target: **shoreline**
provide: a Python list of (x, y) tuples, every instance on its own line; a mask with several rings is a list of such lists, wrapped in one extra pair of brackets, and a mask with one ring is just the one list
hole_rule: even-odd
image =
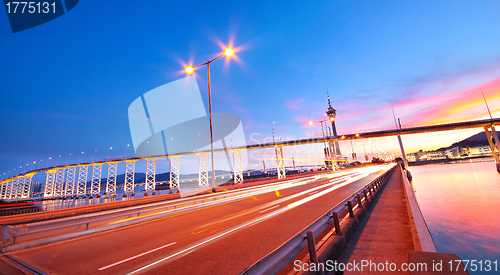
[(491, 161), (495, 162), (492, 156), (479, 156), (477, 157), (471, 157), (459, 159), (446, 159), (432, 160), (428, 160), (412, 162), (408, 162), (408, 166), (418, 166), (430, 164), (450, 164), (457, 163), (470, 162), (468, 161), (475, 162), (487, 162)]

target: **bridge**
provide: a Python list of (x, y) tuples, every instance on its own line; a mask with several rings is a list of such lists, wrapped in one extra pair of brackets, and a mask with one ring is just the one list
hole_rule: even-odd
[[(170, 174), (169, 185), (170, 189), (180, 188), (180, 157), (192, 155), (198, 155), (199, 160), (198, 185), (200, 190), (210, 188), (207, 167), (209, 150), (200, 151), (152, 156), (141, 158), (137, 157), (55, 166), (23, 172), (1, 181), (0, 190), (0, 197), (4, 200), (28, 200), (33, 199), (31, 184), (32, 177), (38, 173), (46, 172), (46, 179), (43, 190), (43, 199), (49, 199), (71, 197), (99, 196), (103, 190), (109, 195), (116, 195), (118, 187), (116, 181), (118, 164), (125, 163), (125, 181), (122, 189), (124, 196), (134, 193), (135, 182), (134, 178), (135, 172), (135, 163), (141, 160), (146, 161), (145, 191), (154, 193), (156, 184), (155, 178), (156, 170), (156, 159), (161, 158), (170, 158)], [(488, 119), (444, 124), (412, 127), (320, 137), (313, 137), (301, 139), (280, 141), (229, 148), (215, 149), (213, 153), (221, 153), (232, 152), (234, 172), (232, 176), (235, 184), (241, 184), (244, 179), (241, 161), (241, 153), (245, 150), (252, 150), (274, 148), (276, 155), (277, 179), (286, 179), (286, 172), (283, 154), (283, 147), (327, 142), (334, 148), (336, 141), (370, 138), (404, 135), (474, 128), (483, 128), (486, 134), (496, 162), (497, 169), (500, 173), (500, 142), (494, 126), (500, 122), (499, 118)], [(107, 170), (107, 179), (105, 189), (101, 190), (101, 177), (104, 166)], [(403, 146), (400, 139), (402, 155), (406, 163), (406, 158)], [(90, 173), (90, 186), (87, 185)], [(332, 155), (332, 161), (336, 157)]]

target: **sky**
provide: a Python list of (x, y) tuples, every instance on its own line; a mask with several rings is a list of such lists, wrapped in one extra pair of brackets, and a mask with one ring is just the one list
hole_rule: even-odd
[[(234, 114), (240, 116), (248, 144), (271, 139), (273, 129), (277, 140), (321, 135), (321, 128), (306, 122), (323, 118), (327, 105), (326, 92), (328, 88), (333, 108), (337, 110), (337, 129), (340, 134), (395, 128), (391, 104), (403, 127), (487, 118), (488, 114), (479, 88), (483, 90), (494, 118), (500, 116), (500, 1), (236, 1), (232, 3), (209, 1), (82, 1), (64, 16), (28, 30), (12, 33), (6, 11), (0, 10), (0, 92), (3, 98), (0, 113), (0, 175), (4, 178), (35, 167), (134, 155), (127, 113), (129, 105), (138, 97), (159, 86), (185, 77), (184, 66), (203, 63), (217, 56), (229, 45), (236, 50), (235, 57), (215, 61), (211, 66), (212, 102), (214, 112)], [(479, 129), (402, 137), (406, 152), (437, 149), (477, 133)], [(341, 144), (343, 155), (350, 156), (352, 147), (359, 156), (373, 151), (399, 154), (396, 138), (383, 138)], [(285, 148), (285, 157), (293, 155), (296, 159), (321, 158), (321, 145), (304, 148)], [(203, 67), (195, 71), (204, 103), (208, 110), (207, 69)], [(268, 152), (252, 153), (252, 158), (264, 158)]]

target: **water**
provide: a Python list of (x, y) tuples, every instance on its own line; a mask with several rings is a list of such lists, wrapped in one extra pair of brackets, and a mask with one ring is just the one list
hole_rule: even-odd
[[(134, 197), (129, 196), (123, 198), (123, 194), (122, 190), (117, 190), (116, 196), (105, 197), (105, 189), (100, 189), (100, 198), (85, 198), (79, 197), (78, 199), (70, 198), (63, 200), (58, 199), (56, 200), (50, 200), (42, 201), (42, 211), (49, 211), (70, 208), (105, 203), (109, 202), (122, 201), (136, 199), (144, 197), (145, 190), (143, 186), (136, 186), (134, 189)], [(156, 195), (165, 195), (170, 193), (170, 190), (156, 190)], [(152, 192), (148, 192), (150, 197)]]
[(456, 162), (445, 164), (428, 165), (411, 167), (411, 171), (416, 192), (416, 197), (426, 222), (439, 252), (456, 254), (463, 260), (493, 261), (497, 260), (497, 271), (485, 272), (483, 263), (483, 272), (474, 271), (468, 268), (470, 274), (500, 274), (500, 175), (496, 170), (493, 159), (483, 159), (481, 160)]

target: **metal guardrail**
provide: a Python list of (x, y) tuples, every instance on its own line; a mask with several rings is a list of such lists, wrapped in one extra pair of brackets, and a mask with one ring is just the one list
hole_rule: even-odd
[(4, 216), (8, 216), (25, 214), (34, 213), (42, 211), (42, 202), (38, 201), (39, 202), (33, 202), (19, 203), (15, 206), (5, 205), (0, 205), (0, 217)]
[(386, 180), (393, 172), (397, 166), (393, 167), (357, 191), (349, 197), (334, 207), (311, 224), (279, 247), (243, 271), (241, 274), (277, 274), (302, 252), (305, 248), (309, 247), (309, 254), (312, 262), (317, 262), (316, 250), (314, 238), (320, 235), (333, 224), (333, 232), (337, 235), (343, 235), (341, 226), (350, 219), (355, 218), (355, 212), (358, 208), (363, 209), (363, 202), (371, 200), (384, 184)]
[[(18, 201), (12, 200), (4, 202), (12, 204), (0, 205), (0, 217), (10, 216), (40, 212), (44, 212), (79, 207), (89, 206), (102, 204), (108, 202), (122, 201), (122, 194), (118, 194), (119, 197), (115, 196), (109, 196), (109, 198), (104, 197), (98, 198), (67, 198), (55, 200), (42, 200), (42, 197), (36, 198), (29, 198)], [(169, 190), (156, 190), (156, 196), (163, 195), (174, 194), (178, 193), (178, 189), (172, 189), (175, 191)], [(134, 198), (133, 196), (127, 195), (127, 200), (130, 200)]]

